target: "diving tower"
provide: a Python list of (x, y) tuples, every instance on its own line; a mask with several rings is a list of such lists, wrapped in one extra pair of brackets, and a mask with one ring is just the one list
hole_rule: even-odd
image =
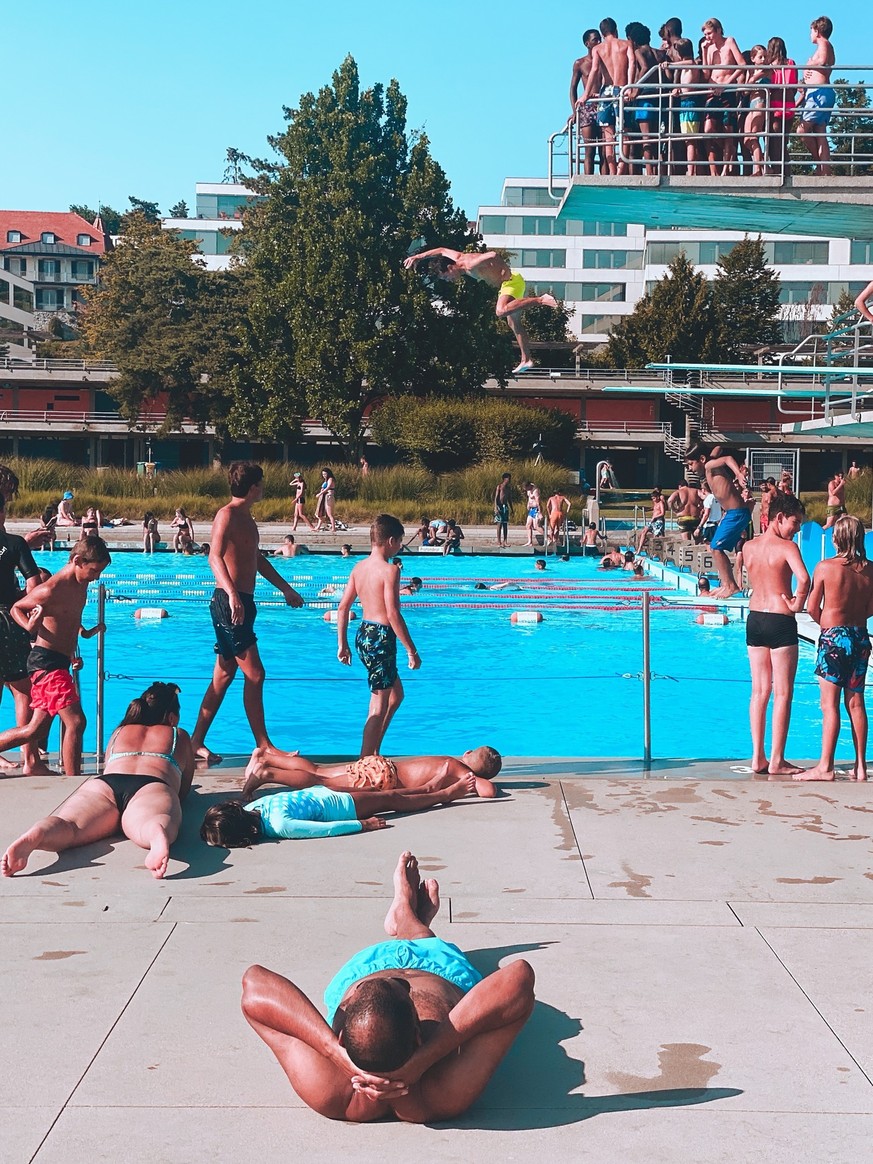
[[(783, 119), (765, 118), (756, 143), (766, 175), (752, 176), (753, 160), (737, 155), (744, 135), (737, 130), (681, 133), (676, 83), (659, 72), (620, 89), (615, 96), (593, 97), (587, 107), (615, 106), (610, 116), (620, 129), (615, 140), (591, 141), (578, 110), (548, 141), (548, 190), (558, 206), (558, 218), (642, 225), (649, 229), (722, 230), (759, 233), (854, 238), (873, 238), (873, 189), (869, 177), (873, 164), (869, 127), (873, 108), (859, 104), (859, 93), (870, 101), (873, 88), (863, 77), (873, 74), (873, 66), (839, 65), (833, 86), (837, 91), (837, 104), (827, 131), (833, 175), (819, 174)], [(720, 142), (719, 151), (731, 157), (730, 174), (711, 176), (705, 159), (687, 161), (690, 140), (704, 156), (706, 143)], [(733, 111), (741, 128), (748, 111), (749, 86), (735, 83), (722, 91), (724, 116)], [(705, 82), (682, 88), (683, 103), (690, 92), (698, 103), (690, 112), (698, 114), (702, 126), (713, 84)], [(776, 109), (787, 102), (785, 87), (758, 82), (753, 86), (757, 97)], [(649, 121), (637, 123), (638, 94), (651, 111)], [(609, 172), (594, 173), (595, 161)]]
[(649, 176), (631, 174), (618, 176), (574, 175), (562, 195), (557, 217), (640, 224), (650, 229), (713, 229), (755, 233), (860, 238), (873, 237), (873, 186), (868, 179), (845, 177), (795, 176), (759, 178), (663, 175)]

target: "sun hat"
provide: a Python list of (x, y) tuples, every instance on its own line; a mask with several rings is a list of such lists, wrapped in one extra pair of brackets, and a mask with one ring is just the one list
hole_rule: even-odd
[(63, 500), (68, 500), (73, 499), (74, 495), (73, 492), (68, 490), (64, 492), (63, 496)]

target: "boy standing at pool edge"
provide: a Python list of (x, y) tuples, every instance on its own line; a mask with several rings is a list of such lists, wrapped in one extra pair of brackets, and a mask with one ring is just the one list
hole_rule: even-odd
[(386, 731), (405, 694), (398, 673), (396, 656), (398, 639), (407, 651), (410, 670), (419, 669), (421, 661), (400, 610), (399, 589), (400, 572), (390, 561), (402, 548), (404, 530), (400, 521), (391, 515), (384, 514), (375, 518), (370, 530), (371, 554), (353, 568), (338, 608), (338, 660), (345, 665), (351, 665), (351, 656), (347, 635), (351, 607), (356, 598), (360, 598), (363, 616), (356, 635), (356, 650), (367, 671), (371, 695), (368, 714), (363, 733), (361, 756), (379, 755)]
[[(795, 614), (802, 610), (809, 589), (810, 579), (794, 538), (801, 528), (805, 508), (797, 497), (780, 493), (770, 501), (770, 519), (766, 533), (748, 542), (744, 549), (745, 565), (752, 593), (746, 625), (746, 637), (752, 683), (750, 706), (750, 724), (752, 740), (752, 770), (758, 774), (768, 774), (771, 779), (794, 776), (802, 770), (784, 759), (799, 652), (798, 635)], [(767, 709), (771, 693), (773, 697), (771, 744), (769, 762), (765, 754), (764, 743)], [(792, 596), (792, 575), (797, 583), (797, 593)]]
[(842, 695), (850, 720), (855, 753), (855, 766), (852, 776), (857, 781), (867, 781), (866, 752), (868, 726), (864, 690), (871, 646), (866, 624), (873, 613), (873, 566), (866, 558), (864, 525), (854, 516), (842, 515), (835, 523), (833, 537), (837, 557), (822, 560), (815, 568), (807, 612), (821, 627), (815, 671), (819, 681), (823, 722), (821, 757), (815, 768), (793, 775), (796, 781), (833, 781), (835, 777), (835, 755), (840, 726), (840, 700)]

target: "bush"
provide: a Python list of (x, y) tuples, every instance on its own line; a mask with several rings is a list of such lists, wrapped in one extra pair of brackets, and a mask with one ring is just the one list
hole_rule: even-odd
[(483, 397), (476, 400), (453, 401), (442, 399), (395, 399), (388, 401), (371, 415), (372, 440), (396, 451), (410, 461), (437, 472), (444, 472), (478, 463), (522, 458), (531, 454), (541, 437), (541, 453), (555, 460), (566, 460), (571, 449), (576, 425), (572, 417), (561, 412), (527, 407), (510, 402)]

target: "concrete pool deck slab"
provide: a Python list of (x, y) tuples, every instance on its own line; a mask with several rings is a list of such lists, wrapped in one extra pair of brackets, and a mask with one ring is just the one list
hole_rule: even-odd
[[(121, 839), (60, 855), (35, 853), (25, 875), (0, 882), (1, 1047), (9, 1067), (0, 1085), (0, 1160), (41, 1164), (264, 1161), (294, 1153), (304, 1159), (380, 1161), (406, 1151), (435, 1161), (586, 1157), (612, 1162), (861, 1160), (873, 1133), (873, 863), (871, 791), (864, 785), (766, 784), (731, 771), (731, 764), (672, 764), (664, 775), (638, 780), (631, 762), (524, 759), (507, 763), (504, 799), (466, 802), (396, 822), (380, 833), (301, 843), (280, 842), (237, 851), (208, 850), (196, 839), (203, 807), (239, 787), (240, 769), (230, 764), (200, 774), (167, 880), (155, 883), (142, 866), (143, 852)], [(538, 974), (535, 1013), (477, 1106), (453, 1124), (421, 1128), (388, 1123), (354, 1127), (324, 1121), (304, 1107), (238, 1012), (240, 974), (254, 960), (288, 974), (319, 1003), (327, 980), (352, 951), (379, 939), (396, 857), (403, 847), (418, 853), (424, 872), (441, 880), (443, 906), (436, 930), (462, 947), (483, 973), (516, 956), (527, 957)], [(60, 803), (73, 785), (65, 780), (7, 778), (1, 781), (6, 840)]]

